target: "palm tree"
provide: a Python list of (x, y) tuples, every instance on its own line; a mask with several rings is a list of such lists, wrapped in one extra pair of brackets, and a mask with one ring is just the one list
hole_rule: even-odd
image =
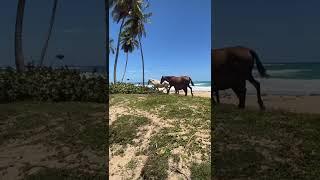
[(119, 52), (120, 42), (120, 38), (123, 27), (125, 20), (129, 14), (129, 12), (131, 8), (132, 2), (135, 0), (109, 0), (109, 7), (112, 8), (112, 14), (113, 20), (117, 23), (119, 23), (121, 21), (120, 29), (119, 29), (117, 45), (116, 52), (115, 60), (114, 65), (114, 83), (116, 83), (116, 75), (118, 58)]
[(22, 41), (22, 37), (23, 21), (25, 4), (25, 0), (19, 0), (18, 3), (16, 19), (15, 30), (15, 58), (16, 70), (19, 72), (23, 72), (24, 70), (24, 59)]
[(113, 45), (114, 40), (112, 39), (110, 39), (109, 42), (109, 53), (110, 55), (110, 51), (113, 55), (115, 53), (115, 49)]
[(149, 6), (149, 2), (148, 1), (144, 2), (143, 0), (136, 0), (133, 6), (132, 11), (130, 14), (129, 18), (126, 23), (125, 26), (129, 26), (127, 27), (131, 29), (130, 31), (135, 38), (137, 35), (138, 39), (140, 48), (141, 57), (142, 61), (142, 82), (144, 87), (145, 82), (144, 63), (144, 58), (143, 54), (142, 43), (141, 41), (142, 37), (146, 37), (146, 32), (144, 24), (150, 22), (150, 18), (152, 15), (152, 13), (148, 13), (144, 14), (145, 8), (146, 10)]
[[(107, 1), (108, 0), (105, 0), (105, 4), (104, 2), (105, 7), (104, 11), (105, 15), (105, 46), (106, 50), (108, 49), (107, 44), (109, 37), (109, 26), (108, 28), (109, 24), (108, 25), (109, 21), (109, 12), (108, 5), (109, 5)], [(107, 70), (109, 67), (109, 62), (108, 60), (109, 52), (108, 55), (106, 51), (105, 64), (105, 74), (107, 78), (107, 80), (109, 79), (108, 70)], [(110, 40), (109, 42), (109, 48), (110, 46)], [(107, 172), (108, 174), (108, 171)]]
[(58, 0), (54, 0), (54, 4), (52, 9), (52, 13), (51, 16), (49, 29), (48, 31), (47, 38), (43, 47), (42, 52), (41, 50), (40, 62), (40, 66), (44, 65), (43, 64), (44, 58), (46, 54), (46, 52), (48, 45), (49, 40), (51, 36), (51, 34), (53, 27), (56, 11), (56, 7), (57, 7)]
[(121, 39), (120, 44), (121, 42), (121, 48), (126, 54), (126, 60), (124, 72), (122, 77), (121, 82), (123, 82), (123, 78), (124, 79), (127, 67), (128, 60), (128, 56), (129, 52), (132, 53), (135, 47), (139, 48), (139, 44), (137, 40), (132, 36), (130, 32), (127, 31), (130, 29), (126, 29), (121, 35)]

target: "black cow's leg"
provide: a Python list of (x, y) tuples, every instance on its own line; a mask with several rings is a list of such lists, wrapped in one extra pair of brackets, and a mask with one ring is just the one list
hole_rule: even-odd
[(192, 97), (193, 97), (193, 93), (192, 89), (190, 85), (187, 86), (190, 88)]
[(246, 91), (246, 82), (244, 79), (243, 82), (242, 81), (241, 86), (239, 86), (236, 90), (238, 94), (239, 99), (239, 103), (238, 107), (241, 109), (244, 109), (245, 107)]
[(215, 90), (216, 100), (217, 98), (217, 103), (220, 104), (219, 91), (220, 90)]
[(185, 96), (187, 96), (187, 87), (186, 87), (182, 89), (184, 90), (185, 93)]
[(252, 75), (251, 74), (248, 80), (256, 89), (257, 93), (258, 104), (259, 104), (261, 110), (265, 110), (265, 107), (262, 100), (261, 95), (260, 87), (260, 83), (254, 79)]
[(172, 86), (170, 85), (168, 89), (167, 88), (167, 93), (168, 95)]
[(247, 81), (243, 80), (240, 85), (241, 86), (238, 86), (231, 89), (235, 92), (235, 93), (237, 96), (239, 100), (239, 102), (238, 106), (240, 109), (244, 109), (245, 107), (246, 91), (246, 82)]

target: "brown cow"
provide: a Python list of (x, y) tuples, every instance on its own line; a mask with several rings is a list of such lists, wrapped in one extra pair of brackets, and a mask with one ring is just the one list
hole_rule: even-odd
[(245, 108), (246, 88), (246, 79), (256, 88), (258, 101), (261, 110), (266, 109), (261, 98), (260, 89), (260, 83), (253, 78), (252, 71), (255, 62), (259, 73), (262, 77), (269, 77), (258, 56), (253, 50), (245, 47), (237, 46), (235, 47), (229, 47), (218, 49), (212, 49), (211, 53), (211, 57), (213, 62), (213, 90), (216, 95), (217, 102), (220, 103), (219, 96), (219, 90), (223, 90), (231, 88), (235, 93), (239, 99), (239, 103), (238, 108)]
[(177, 93), (178, 93), (180, 89), (184, 90), (185, 94), (186, 97), (187, 95), (187, 88), (189, 87), (191, 91), (191, 95), (193, 96), (192, 87), (191, 89), (190, 85), (189, 85), (191, 81), (192, 86), (194, 86), (194, 84), (192, 80), (189, 76), (182, 76), (178, 77), (174, 76), (162, 76), (160, 83), (162, 84), (165, 81), (169, 82), (169, 89), (167, 90), (167, 94), (169, 94), (169, 92), (172, 86), (174, 86), (176, 94)]

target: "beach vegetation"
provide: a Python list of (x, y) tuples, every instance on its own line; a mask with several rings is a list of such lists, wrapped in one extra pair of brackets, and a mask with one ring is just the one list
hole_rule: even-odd
[(64, 101), (72, 101), (95, 102), (106, 102), (108, 94), (107, 90), (108, 84), (106, 78), (102, 76), (86, 76), (75, 70), (68, 69), (68, 67), (56, 69), (45, 67), (40, 68), (31, 68), (22, 73), (19, 73), (13, 69), (9, 68), (0, 72), (0, 102), (9, 102), (29, 100), (40, 101), (51, 101), (55, 102)]
[(211, 174), (211, 163), (207, 162), (202, 162), (204, 163), (193, 163), (190, 168), (191, 174), (191, 179), (194, 180), (210, 180), (212, 179)]
[(151, 121), (147, 118), (142, 116), (124, 115), (122, 116), (118, 117), (116, 121), (110, 126), (109, 135), (109, 144), (114, 144), (114, 143), (123, 145), (135, 143), (132, 140), (138, 137), (137, 136), (138, 128), (147, 124)]
[[(111, 109), (124, 108), (129, 115), (139, 116), (139, 114), (144, 114), (150, 121), (142, 127), (136, 129), (135, 135), (135, 140), (143, 142), (143, 146), (133, 143), (130, 144), (130, 152), (134, 151), (134, 159), (147, 156), (147, 160), (139, 163), (139, 167), (143, 167), (141, 171), (136, 169), (134, 172), (141, 177), (145, 179), (167, 179), (173, 173), (182, 178), (189, 176), (187, 172), (192, 171), (193, 177), (200, 174), (201, 178), (205, 177), (204, 179), (210, 176), (210, 147), (209, 143), (210, 139), (210, 115), (211, 109), (210, 98), (184, 96), (178, 95), (154, 94), (112, 94), (110, 97), (110, 105)], [(123, 149), (125, 154), (128, 150), (128, 146), (122, 145), (121, 147), (111, 144), (111, 152), (116, 153), (118, 149)], [(109, 126), (109, 130), (113, 131), (114, 125), (118, 119)], [(197, 164), (192, 166), (193, 159), (197, 159)], [(195, 165), (206, 167), (201, 169)], [(191, 165), (194, 169), (190, 169)], [(121, 131), (119, 129), (114, 131)]]
[(101, 180), (106, 179), (108, 178), (104, 175), (96, 175), (96, 174), (80, 172), (76, 169), (71, 169), (53, 168), (49, 168), (45, 167), (47, 168), (42, 168), (37, 172), (33, 174), (28, 175), (23, 179), (28, 180), (44, 179), (49, 180), (66, 179), (70, 180), (89, 179), (97, 179)]
[(158, 94), (163, 93), (159, 91), (152, 88), (147, 87), (137, 86), (131, 83), (122, 83), (118, 82), (120, 83), (111, 83), (109, 87), (110, 94), (149, 94), (154, 93)]

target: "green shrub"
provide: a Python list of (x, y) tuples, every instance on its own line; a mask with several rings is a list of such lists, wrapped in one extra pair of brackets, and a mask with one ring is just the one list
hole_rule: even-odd
[(14, 70), (9, 68), (5, 70), (0, 71), (0, 102), (9, 102), (25, 100), (48, 101), (76, 101), (99, 102), (106, 102), (108, 93), (107, 91), (108, 87), (107, 78), (100, 76), (90, 76), (88, 77), (75, 70), (71, 70), (67, 68), (55, 69), (44, 67), (46, 68), (32, 68), (22, 73), (18, 73)]
[(130, 83), (111, 83), (109, 87), (110, 89), (110, 94), (144, 94), (157, 93), (161, 93), (158, 91), (148, 87), (136, 86), (134, 84)]

